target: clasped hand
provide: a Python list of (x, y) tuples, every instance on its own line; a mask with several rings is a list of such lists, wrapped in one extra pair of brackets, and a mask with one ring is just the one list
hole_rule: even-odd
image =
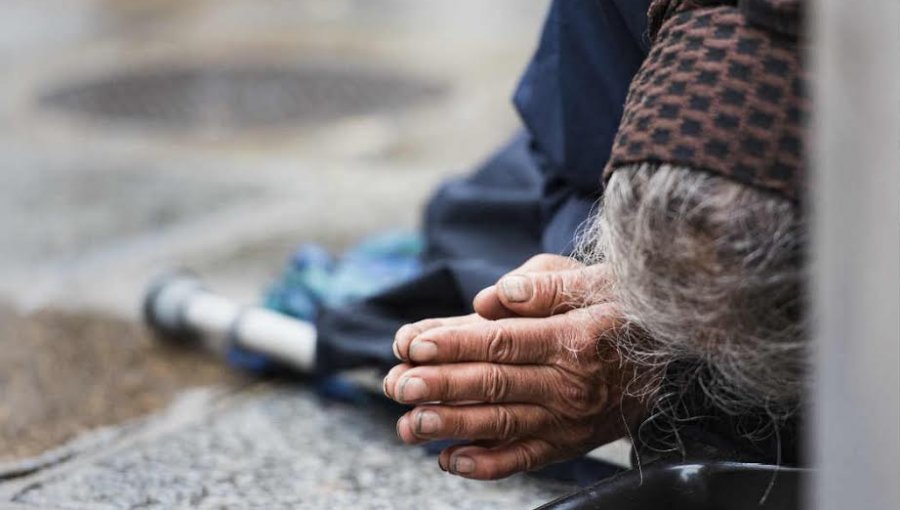
[(441, 469), (472, 479), (496, 479), (576, 456), (623, 436), (628, 426), (640, 418), (644, 408), (638, 400), (625, 395), (623, 389), (633, 377), (629, 368), (617, 358), (612, 339), (624, 323), (606, 296), (606, 269), (603, 265), (585, 266), (565, 257), (539, 255), (479, 294), (474, 301), (476, 314), (460, 317), (431, 319), (404, 326), (395, 334), (394, 353), (403, 362), (392, 369), (384, 380), (384, 393), (395, 401), (416, 406), (397, 421), (397, 433), (409, 445), (445, 438), (470, 441), (444, 450), (438, 458)]

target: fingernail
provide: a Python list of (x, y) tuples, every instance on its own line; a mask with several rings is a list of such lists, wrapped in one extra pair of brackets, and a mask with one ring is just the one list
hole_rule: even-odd
[(400, 354), (399, 349), (399, 343), (412, 335), (414, 337), (414, 333), (412, 324), (405, 324), (398, 329), (395, 334), (394, 341), (392, 347), (395, 356), (399, 359), (403, 360)]
[(434, 359), (437, 355), (437, 345), (433, 342), (421, 340), (416, 340), (410, 345), (409, 352), (410, 360), (418, 362), (426, 362)]
[(425, 383), (421, 378), (413, 377), (408, 377), (401, 380), (399, 391), (399, 400), (403, 402), (411, 402), (423, 399), (426, 395), (427, 387)]
[(453, 458), (451, 462), (453, 467), (452, 472), (459, 474), (467, 474), (472, 473), (475, 469), (475, 463), (470, 457), (462, 456), (458, 456)]
[(443, 464), (439, 456), (438, 463), (439, 467), (443, 472), (447, 472), (448, 470)]
[(387, 389), (388, 379), (386, 375), (383, 380), (383, 387), (382, 387), (384, 395), (388, 397), (390, 397), (390, 396)]
[(501, 280), (500, 285), (507, 300), (514, 303), (526, 302), (531, 299), (532, 291), (531, 282), (525, 276), (509, 276)]
[(401, 364), (391, 368), (388, 372), (384, 378), (383, 383), (383, 388), (385, 395), (394, 400), (396, 395), (397, 387), (397, 377), (393, 374), (401, 372)]
[(417, 414), (416, 431), (417, 434), (434, 434), (440, 429), (441, 423), (440, 415), (432, 411), (422, 411)]
[(405, 416), (403, 416), (396, 422), (395, 429), (396, 434), (399, 439), (403, 440), (402, 434), (401, 434), (400, 430), (402, 422), (405, 420)]

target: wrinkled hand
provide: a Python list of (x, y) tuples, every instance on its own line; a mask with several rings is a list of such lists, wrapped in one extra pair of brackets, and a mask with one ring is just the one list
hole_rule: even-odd
[(568, 259), (543, 257), (533, 260), (476, 297), (476, 310), (483, 315), (428, 320), (402, 327), (397, 333), (394, 347), (396, 355), (405, 362), (392, 369), (385, 379), (385, 393), (394, 400), (417, 406), (398, 421), (397, 429), (402, 441), (413, 444), (440, 439), (463, 439), (475, 443), (451, 447), (440, 453), (440, 468), (468, 478), (496, 479), (578, 455), (624, 435), (626, 427), (644, 412), (640, 402), (623, 396), (622, 387), (631, 380), (631, 373), (619, 363), (608, 339), (622, 324), (613, 306), (597, 294), (605, 274), (603, 266), (580, 266)]
[(570, 258), (557, 255), (542, 254), (533, 257), (520, 267), (501, 278), (498, 284), (484, 289), (474, 298), (474, 307), (477, 314), (486, 319), (497, 319), (513, 317), (546, 317), (593, 304), (601, 303), (607, 301), (607, 289), (608, 273), (605, 265), (587, 266)]

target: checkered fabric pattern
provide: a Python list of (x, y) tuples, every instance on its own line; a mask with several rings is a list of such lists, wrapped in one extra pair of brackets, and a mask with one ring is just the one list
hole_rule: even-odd
[(705, 0), (657, 0), (650, 7), (650, 33), (653, 44), (650, 54), (632, 83), (610, 162), (605, 171), (606, 178), (618, 167), (646, 162), (666, 163), (714, 172), (745, 183), (779, 193), (797, 202), (804, 193), (804, 148), (805, 120), (809, 107), (806, 91), (806, 77), (797, 37), (791, 35), (790, 30), (799, 26), (799, 0), (743, 0), (734, 2)]

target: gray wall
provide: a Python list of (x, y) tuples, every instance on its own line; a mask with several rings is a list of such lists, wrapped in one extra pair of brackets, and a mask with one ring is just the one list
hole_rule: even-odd
[(813, 197), (815, 225), (813, 298), (817, 316), (817, 380), (815, 388), (814, 450), (819, 469), (811, 509), (896, 509), (900, 503), (900, 266), (900, 213), (898, 209), (900, 141), (900, 0), (817, 0), (813, 26), (814, 95), (815, 99)]

